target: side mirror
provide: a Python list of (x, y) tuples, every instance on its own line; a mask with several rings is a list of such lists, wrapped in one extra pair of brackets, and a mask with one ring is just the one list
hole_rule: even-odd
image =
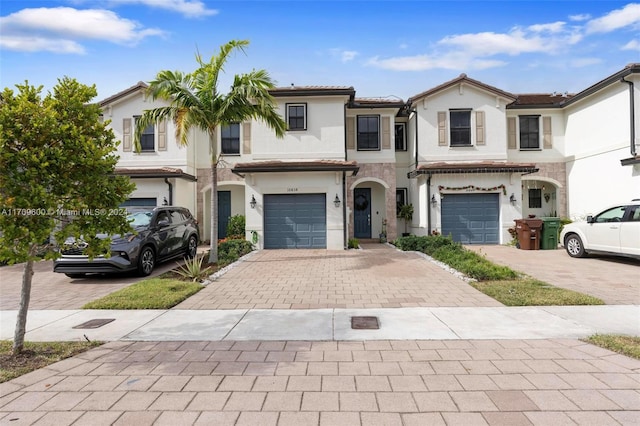
[(170, 223), (168, 219), (162, 219), (157, 222), (157, 226), (161, 228), (164, 227), (168, 226)]
[(593, 216), (589, 215), (586, 219), (587, 223), (593, 223), (595, 222)]

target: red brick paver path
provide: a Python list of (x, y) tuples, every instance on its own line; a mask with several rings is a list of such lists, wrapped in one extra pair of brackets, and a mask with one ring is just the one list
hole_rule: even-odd
[(454, 275), (415, 253), (402, 252), (386, 245), (372, 244), (365, 245), (363, 250), (334, 251), (320, 250), (263, 250), (253, 254), (245, 261), (238, 264), (218, 280), (174, 308), (176, 309), (254, 309), (379, 308), (418, 307), (502, 306), (499, 302), (479, 292)]

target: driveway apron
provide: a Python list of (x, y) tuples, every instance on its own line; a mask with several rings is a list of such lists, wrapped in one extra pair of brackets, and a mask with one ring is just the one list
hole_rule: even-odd
[(455, 275), (415, 253), (399, 251), (386, 245), (372, 244), (363, 246), (362, 250), (335, 251), (325, 250), (260, 250), (238, 264), (217, 280), (195, 295), (178, 305), (173, 309), (306, 309), (329, 308), (375, 308), (483, 306), (502, 306), (499, 302), (479, 292)]

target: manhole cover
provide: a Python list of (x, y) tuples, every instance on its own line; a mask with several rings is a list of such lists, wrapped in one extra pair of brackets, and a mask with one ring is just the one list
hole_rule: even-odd
[(355, 316), (351, 318), (351, 329), (379, 329), (379, 322), (377, 317), (373, 316)]
[(76, 329), (93, 329), (98, 328), (115, 320), (116, 319), (94, 319), (73, 327), (71, 328)]

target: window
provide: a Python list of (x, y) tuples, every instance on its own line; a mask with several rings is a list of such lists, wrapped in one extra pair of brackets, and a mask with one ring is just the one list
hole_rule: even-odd
[(407, 151), (405, 132), (406, 128), (406, 123), (396, 123), (395, 126), (395, 151)]
[(541, 208), (542, 206), (542, 194), (541, 189), (529, 189), (528, 195), (529, 197), (529, 208)]
[[(143, 130), (140, 138), (141, 152), (155, 152), (155, 129), (152, 123)], [(134, 116), (136, 128), (140, 117), (141, 116)]]
[(307, 123), (306, 122), (306, 104), (286, 104), (288, 130), (306, 130)]
[(450, 110), (450, 123), (451, 146), (471, 146), (471, 110)]
[(379, 116), (357, 116), (357, 150), (380, 150), (379, 135)]
[(402, 206), (407, 204), (407, 188), (397, 188), (396, 191), (396, 214), (398, 217), (401, 208)]
[(535, 115), (529, 115), (525, 116), (519, 116), (519, 124), (520, 146), (520, 150), (535, 149), (540, 149), (539, 124), (539, 116)]
[(222, 153), (225, 154), (240, 155), (240, 123), (231, 123), (233, 124), (225, 125), (221, 126), (221, 145)]
[(595, 221), (597, 223), (621, 222), (624, 216), (626, 208), (624, 205), (619, 207), (613, 208), (605, 211), (596, 216)]

